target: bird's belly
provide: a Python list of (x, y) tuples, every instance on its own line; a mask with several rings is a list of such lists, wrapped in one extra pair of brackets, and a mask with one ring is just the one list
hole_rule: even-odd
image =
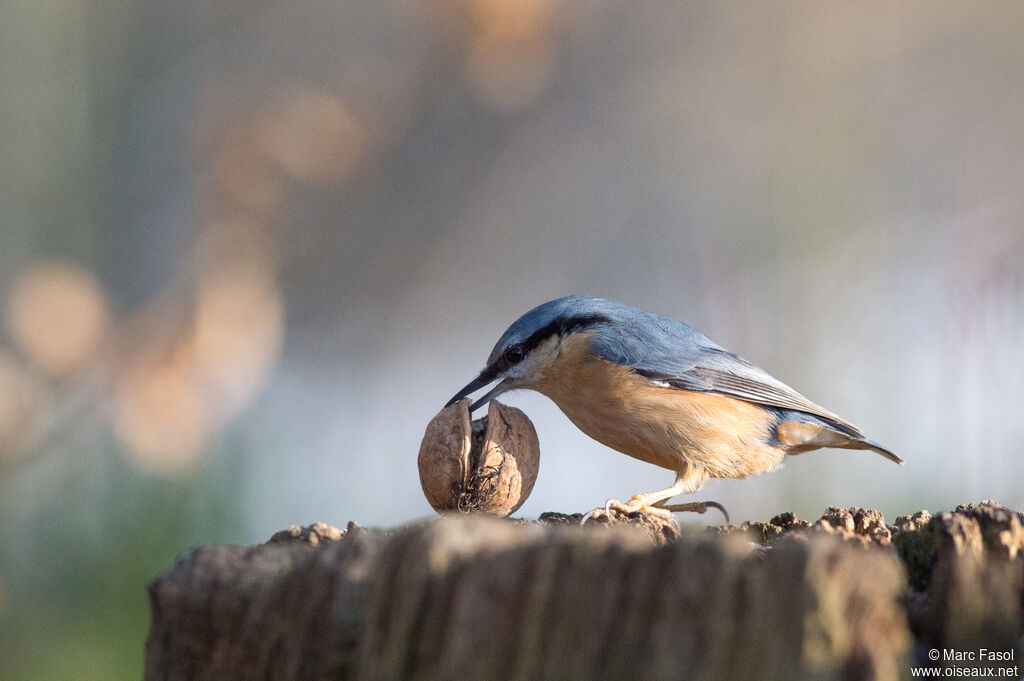
[(580, 430), (601, 443), (635, 458), (675, 471), (691, 466), (701, 466), (713, 477), (740, 478), (770, 470), (778, 466), (784, 457), (784, 452), (767, 441), (773, 415), (759, 406), (729, 397), (686, 391), (654, 385), (628, 368), (598, 359), (588, 363), (587, 377), (542, 389)]

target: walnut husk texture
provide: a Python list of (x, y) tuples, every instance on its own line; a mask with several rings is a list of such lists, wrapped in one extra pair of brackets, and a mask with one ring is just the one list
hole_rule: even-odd
[[(909, 666), (942, 666), (927, 659), (930, 649), (1014, 651), (1016, 661), (1024, 656), (1024, 516), (997, 504), (985, 502), (938, 514), (918, 513), (886, 526), (875, 510), (829, 508), (819, 521), (803, 522), (791, 514), (720, 531), (689, 530), (667, 543), (645, 530), (643, 513), (616, 524), (579, 525), (575, 517), (554, 513), (532, 522), (454, 515), (392, 531), (322, 526), (291, 528), (263, 546), (199, 546), (151, 586), (152, 622), (146, 650), (146, 680), (261, 679), (652, 679), (881, 680), (910, 678)], [(890, 532), (887, 543), (878, 523)]]
[(471, 422), (467, 399), (463, 400), (439, 412), (427, 426), (418, 457), (418, 465), (423, 492), (431, 506), (439, 512), (450, 511), (506, 516), (518, 510), (526, 500), (533, 488), (539, 468), (539, 441), (531, 421), (522, 411), (493, 400), (489, 403), (487, 416)]
[(457, 509), (459, 495), (466, 484), (470, 466), (469, 455), (472, 443), (472, 429), (469, 412), (465, 399), (440, 411), (428, 424), (422, 440), (417, 462), (423, 493), (432, 507), (437, 511)]

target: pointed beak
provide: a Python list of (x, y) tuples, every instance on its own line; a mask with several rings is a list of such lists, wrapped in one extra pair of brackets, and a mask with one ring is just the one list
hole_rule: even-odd
[[(480, 375), (468, 384), (455, 395), (445, 406), (450, 406), (455, 403), (474, 392), (490, 384), (500, 377), (493, 370), (485, 369)], [(470, 413), (485, 404), (498, 395), (509, 389), (510, 385), (510, 379), (505, 378), (500, 381), (488, 392), (470, 405)]]

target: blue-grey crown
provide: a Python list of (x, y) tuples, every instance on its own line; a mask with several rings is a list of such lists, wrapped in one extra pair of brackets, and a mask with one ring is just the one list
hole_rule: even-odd
[(665, 371), (689, 369), (697, 356), (709, 350), (722, 351), (720, 347), (692, 327), (668, 317), (637, 309), (609, 299), (583, 295), (572, 295), (546, 302), (524, 314), (507, 329), (494, 347), (487, 363), (493, 366), (511, 346), (518, 345), (527, 353), (553, 334), (565, 335), (587, 329), (593, 330), (592, 352), (598, 357), (621, 364), (648, 367)]
[(513, 322), (497, 342), (488, 361), (489, 364), (497, 360), (506, 349), (517, 344), (523, 347), (524, 351), (528, 352), (545, 339), (556, 334), (563, 335), (622, 318), (625, 312), (642, 313), (640, 311), (609, 299), (584, 295), (571, 295), (546, 302), (532, 309)]

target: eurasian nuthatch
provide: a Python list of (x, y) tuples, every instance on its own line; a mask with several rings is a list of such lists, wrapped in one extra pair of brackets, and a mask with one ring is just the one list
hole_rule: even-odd
[(593, 439), (630, 456), (676, 472), (675, 483), (666, 489), (634, 495), (627, 503), (610, 500), (604, 509), (627, 513), (642, 510), (668, 519), (673, 511), (704, 511), (704, 503), (667, 505), (669, 498), (701, 489), (709, 478), (742, 478), (776, 469), (786, 456), (825, 447), (872, 450), (901, 465), (902, 458), (866, 437), (857, 427), (817, 405), (756, 366), (721, 347), (687, 324), (598, 297), (575, 295), (546, 302), (517, 319), (499, 339), (481, 373), (451, 399), (450, 404), (498, 380), (497, 385), (471, 405), (473, 410), (507, 390), (530, 388), (550, 397), (574, 424)]

